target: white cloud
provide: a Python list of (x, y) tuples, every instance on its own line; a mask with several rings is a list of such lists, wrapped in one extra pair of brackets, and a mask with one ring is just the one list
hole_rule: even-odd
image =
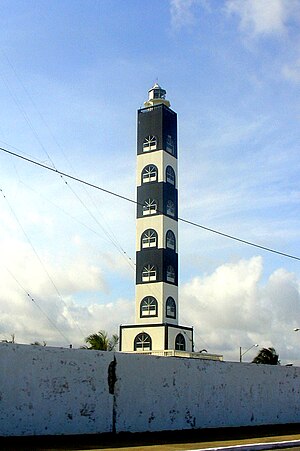
[(0, 339), (10, 339), (11, 335), (15, 334), (17, 342), (28, 343), (37, 340), (41, 342), (45, 340), (48, 345), (65, 345), (69, 342), (76, 346), (82, 345), (85, 336), (101, 329), (116, 333), (120, 324), (126, 322), (132, 322), (134, 304), (133, 300), (129, 301), (124, 297), (117, 299), (115, 293), (111, 293), (112, 287), (108, 280), (112, 273), (122, 287), (122, 278), (132, 280), (128, 276), (128, 270), (124, 270), (123, 258), (114, 252), (113, 257), (109, 258), (109, 253), (92, 252), (81, 243), (80, 249), (75, 250), (70, 247), (63, 254), (63, 259), (58, 252), (50, 257), (47, 252), (43, 252), (39, 249), (36, 255), (29, 244), (11, 236), (0, 241), (2, 263), (0, 267)]
[(48, 299), (35, 297), (34, 302), (23, 293), (17, 293), (15, 289), (10, 298), (0, 296), (0, 309), (1, 313), (0, 326), (0, 340), (10, 340), (12, 335), (15, 335), (16, 342), (28, 344), (35, 341), (43, 342), (44, 341), (50, 346), (67, 346), (72, 343), (75, 348), (84, 345), (84, 338), (91, 333), (97, 332), (100, 330), (106, 330), (109, 334), (118, 333), (120, 324), (133, 323), (134, 307), (134, 300), (121, 299), (103, 304), (88, 303), (88, 305), (83, 306), (75, 302), (71, 297), (65, 300), (64, 305), (56, 296)]
[(291, 81), (298, 83), (300, 82), (300, 59), (298, 59), (298, 60), (291, 64), (285, 64), (282, 69), (282, 73), (285, 78)]
[(194, 16), (192, 12), (192, 6), (197, 2), (194, 0), (171, 0), (170, 3), (171, 19), (171, 23), (174, 28), (181, 28), (179, 27), (190, 25), (194, 23)]
[[(298, 0), (226, 0), (225, 5), (225, 10), (228, 15), (237, 15), (240, 20), (240, 29), (253, 37), (261, 35), (281, 35), (287, 32), (290, 21), (300, 20), (300, 6)], [(178, 28), (195, 24), (196, 20), (196, 7), (202, 6), (207, 11), (212, 12), (211, 4), (206, 0), (170, 0), (171, 22), (173, 27)]]
[(287, 30), (289, 20), (298, 16), (300, 7), (299, 2), (292, 0), (228, 0), (226, 4), (226, 9), (227, 13), (240, 16), (240, 27), (242, 31), (248, 33), (250, 36), (284, 34)]
[[(252, 309), (256, 307), (256, 293), (257, 283), (261, 276), (262, 270), (262, 264), (261, 259), (257, 257), (249, 261), (241, 261), (236, 264), (225, 264), (216, 269), (213, 274), (203, 277), (196, 277), (190, 282), (184, 285), (182, 289), (182, 295), (184, 299), (192, 297), (196, 303), (197, 309), (207, 325), (202, 325), (201, 328), (206, 328), (209, 323), (214, 328), (223, 328), (227, 329), (234, 328), (243, 329), (248, 322), (250, 313), (252, 316)], [(236, 315), (238, 311), (240, 319), (238, 326), (236, 323)]]
[[(154, 27), (161, 50), (159, 54), (147, 29), (141, 30), (130, 9), (124, 7), (124, 19), (130, 19), (122, 37), (116, 34), (110, 22), (119, 8), (102, 17), (107, 22), (84, 34), (88, 45), (98, 58), (80, 58), (81, 47), (68, 45), (68, 37), (55, 43), (71, 65), (58, 67), (53, 58), (42, 59), (47, 52), (44, 40), (35, 60), (36, 66), (25, 64), (33, 53), (29, 40), (19, 53), (10, 54), (16, 43), (14, 21), (8, 18), (12, 40), (7, 41), (8, 56), (24, 76), (23, 82), (55, 135), (54, 141), (11, 70), (6, 69), (10, 88), (19, 104), (7, 97), (7, 90), (1, 91), (2, 103), (7, 106), (1, 122), (1, 139), (44, 161), (46, 156), (23, 117), (22, 110), (26, 112), (44, 147), (59, 168), (103, 187), (134, 198), (135, 138), (134, 111), (146, 94), (154, 59), (158, 72), (167, 71), (166, 84), (180, 115), (182, 144), (188, 149), (180, 151), (180, 206), (184, 217), (261, 244), (285, 250), (297, 249), (299, 196), (297, 180), (298, 159), (291, 154), (296, 152), (298, 131), (289, 119), (296, 106), (296, 96), (269, 77), (266, 91), (267, 52), (271, 51), (270, 60), (292, 62), (293, 54), (286, 39), (284, 50), (274, 45), (264, 47), (262, 54), (250, 55), (235, 45), (236, 29), (230, 30), (231, 21), (224, 21), (224, 6), (243, 31), (253, 36), (291, 35), (289, 26), (294, 25), (294, 35), (298, 36), (295, 24), (300, 3), (293, 0), (252, 1), (169, 0), (173, 29), (185, 28), (194, 31), (171, 47), (165, 32), (171, 18), (162, 14)], [(83, 341), (74, 319), (85, 334), (103, 329), (116, 333), (118, 324), (132, 322), (134, 278), (124, 252), (134, 257), (135, 206), (90, 189), (88, 196), (79, 184), (68, 180), (69, 189), (61, 178), (4, 155), (1, 164), (1, 185), (24, 228), (64, 297), (62, 303), (36, 260), (32, 258), (32, 250), (5, 205), (0, 210), (0, 245), (2, 262), (8, 266), (45, 312), (76, 346)], [(180, 235), (182, 271), (196, 277), (183, 285), (182, 318), (185, 324), (194, 324), (196, 337), (205, 338), (213, 352), (220, 350), (227, 359), (238, 355), (238, 347), (254, 343), (278, 345), (282, 341), (275, 332), (289, 326), (289, 309), (297, 311), (297, 278), (288, 272), (274, 271), (267, 282), (263, 282), (263, 266), (259, 259), (216, 267), (233, 255), (248, 257), (248, 248), (231, 246), (231, 241), (185, 227), (185, 236)], [(4, 269), (0, 276), (0, 338), (15, 332), (17, 341), (46, 340), (48, 344), (61, 344), (62, 338), (46, 317)], [(288, 64), (283, 71), (287, 78), (298, 80), (298, 65)], [(57, 140), (72, 163), (71, 168), (57, 146)], [(127, 86), (134, 81), (133, 95), (125, 95)], [(266, 263), (274, 267), (276, 261), (266, 257)], [(88, 213), (85, 204), (96, 217), (97, 223)], [(144, 2), (136, 2), (140, 14)], [(31, 24), (25, 20), (22, 24), (26, 30)], [(135, 36), (143, 44), (137, 49)], [(271, 62), (272, 75), (277, 74)], [(72, 195), (71, 188), (82, 199)], [(53, 36), (62, 36), (50, 29)], [(272, 134), (273, 126), (279, 135)], [(264, 148), (267, 140), (269, 151)]]
[[(86, 241), (86, 236), (73, 232), (61, 248), (50, 254), (46, 246), (39, 249), (39, 254), (63, 298), (62, 302), (29, 244), (18, 238), (17, 231), (6, 233), (4, 227), (0, 242), (2, 261), (8, 268), (13, 270), (14, 279), (3, 267), (0, 271), (0, 339), (9, 339), (11, 334), (15, 334), (17, 342), (29, 343), (35, 341), (46, 341), (48, 345), (65, 345), (69, 342), (76, 346), (81, 346), (85, 335), (103, 329), (111, 333), (118, 332), (119, 325), (133, 322), (135, 300), (125, 295), (120, 296), (123, 281), (128, 286), (134, 286), (133, 273), (125, 259), (114, 250), (111, 254), (106, 249), (101, 249), (92, 241)], [(194, 326), (196, 338), (196, 349), (207, 347), (209, 351), (222, 353), (227, 360), (237, 360), (239, 346), (248, 347), (257, 342), (262, 346), (273, 346), (279, 351), (281, 360), (296, 360), (296, 347), (287, 333), (298, 325), (293, 318), (300, 317), (299, 282), (295, 275), (287, 271), (280, 269), (272, 273), (267, 281), (263, 283), (263, 263), (260, 257), (222, 265), (217, 268), (209, 275), (197, 276), (181, 287), (181, 323)], [(35, 302), (22, 290), (17, 281), (33, 296)], [(41, 217), (37, 224), (44, 230), (45, 224)], [(116, 292), (112, 293), (114, 283), (118, 287)], [(58, 225), (54, 221), (53, 228)]]
[(262, 283), (263, 269), (263, 260), (259, 257), (254, 257), (249, 260), (242, 260), (236, 263), (228, 263), (217, 268), (212, 274), (194, 278), (189, 282), (183, 285), (181, 291), (181, 310), (184, 314), (184, 322), (194, 325), (196, 337), (196, 349), (207, 347), (209, 352), (223, 353), (226, 360), (237, 360), (239, 346), (246, 348), (257, 342), (261, 347), (268, 346), (274, 346), (278, 351), (282, 360), (299, 359), (296, 338), (292, 328), (297, 326), (297, 320), (300, 316), (300, 300), (299, 281), (295, 275), (282, 269), (275, 270), (266, 282)]

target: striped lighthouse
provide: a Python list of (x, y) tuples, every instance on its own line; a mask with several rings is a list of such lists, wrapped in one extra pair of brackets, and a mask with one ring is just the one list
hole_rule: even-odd
[(148, 99), (144, 104), (144, 108), (138, 110), (137, 143), (137, 176), (136, 180), (137, 190), (136, 249), (136, 286), (135, 323), (131, 325), (121, 325), (120, 330), (120, 350), (126, 352), (155, 352), (173, 350), (193, 352), (193, 328), (179, 325), (178, 318), (179, 310), (178, 287), (178, 218), (177, 115), (170, 107), (170, 103), (166, 98), (166, 91), (156, 83), (148, 92)]

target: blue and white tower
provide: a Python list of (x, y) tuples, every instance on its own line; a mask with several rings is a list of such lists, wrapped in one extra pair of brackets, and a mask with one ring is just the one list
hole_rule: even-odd
[(178, 183), (177, 160), (177, 115), (170, 107), (170, 103), (165, 97), (167, 92), (156, 83), (149, 91), (149, 98), (144, 104), (144, 108), (138, 110), (137, 145), (137, 211), (136, 234), (136, 312), (135, 325), (121, 325), (120, 330), (120, 350), (126, 352), (134, 351), (138, 352), (175, 350), (193, 352), (193, 328), (178, 325), (179, 302), (178, 297)]

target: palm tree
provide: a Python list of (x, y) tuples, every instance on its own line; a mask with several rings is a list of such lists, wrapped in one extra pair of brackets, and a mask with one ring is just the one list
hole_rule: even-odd
[(89, 344), (91, 346), (84, 346), (81, 348), (85, 349), (94, 350), (111, 351), (115, 350), (118, 343), (119, 339), (118, 335), (115, 334), (110, 337), (108, 336), (107, 332), (103, 331), (99, 331), (98, 333), (94, 333), (85, 338), (85, 342)]
[(252, 363), (260, 364), (279, 365), (280, 365), (279, 356), (276, 352), (276, 350), (272, 347), (268, 347), (270, 348), (261, 348), (257, 355), (253, 360)]

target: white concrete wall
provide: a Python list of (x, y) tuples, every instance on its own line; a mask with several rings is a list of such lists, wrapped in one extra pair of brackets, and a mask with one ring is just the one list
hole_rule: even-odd
[[(220, 362), (189, 359), (167, 358), (141, 355), (129, 356), (119, 354), (117, 372), (117, 431), (154, 431), (196, 428), (229, 427), (300, 422), (300, 368)], [(132, 399), (136, 400), (133, 404)]]
[[(115, 431), (128, 431), (133, 432), (173, 430), (270, 424), (300, 423), (300, 368), (207, 361), (129, 354), (8, 344), (0, 343), (0, 435), (7, 436), (66, 434), (88, 434)], [(113, 394), (109, 393), (108, 380), (108, 367), (116, 357), (116, 381)]]
[(8, 344), (0, 343), (0, 435), (5, 436), (76, 434), (107, 432), (112, 431), (112, 414), (113, 396), (109, 394), (107, 379), (108, 374), (107, 369), (109, 364), (113, 357), (113, 353), (34, 346)]

